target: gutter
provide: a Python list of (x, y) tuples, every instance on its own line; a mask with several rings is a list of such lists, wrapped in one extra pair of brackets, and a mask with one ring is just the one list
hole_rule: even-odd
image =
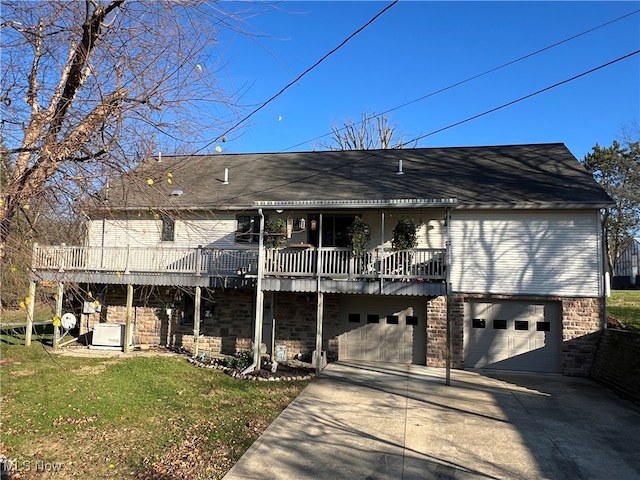
[(264, 240), (265, 218), (261, 207), (257, 210), (260, 217), (259, 247), (256, 292), (256, 305), (255, 320), (254, 343), (254, 356), (253, 363), (241, 372), (244, 375), (253, 372), (257, 367), (259, 370), (261, 353), (260, 351), (262, 336), (263, 308), (264, 293), (262, 291), (262, 279), (264, 275), (265, 252), (264, 249)]

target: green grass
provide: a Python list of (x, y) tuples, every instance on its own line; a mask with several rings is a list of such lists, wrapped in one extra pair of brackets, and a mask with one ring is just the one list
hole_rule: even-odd
[(127, 358), (76, 358), (54, 354), (38, 342), (29, 347), (1, 344), (1, 356), (9, 362), (0, 369), (1, 421), (0, 453), (19, 460), (17, 465), (33, 465), (35, 459), (51, 464), (61, 465), (65, 478), (74, 477), (88, 479), (121, 478), (139, 479), (200, 478), (221, 478), (266, 427), (309, 382), (250, 382), (235, 379), (217, 370), (197, 368), (187, 362), (184, 356), (158, 356)]
[(640, 290), (613, 290), (610, 297), (607, 300), (607, 315), (635, 329), (640, 330)]

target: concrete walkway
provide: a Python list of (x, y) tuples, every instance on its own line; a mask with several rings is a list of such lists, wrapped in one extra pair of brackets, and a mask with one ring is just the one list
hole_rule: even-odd
[(620, 399), (588, 379), (557, 376), (493, 372), (489, 374), (453, 370), (451, 376), (451, 386), (444, 385), (444, 370), (411, 365), (374, 364), (338, 362), (330, 364), (280, 415), (228, 473), (224, 480), (257, 479), (271, 480), (332, 479), (625, 479), (640, 479), (640, 408)]

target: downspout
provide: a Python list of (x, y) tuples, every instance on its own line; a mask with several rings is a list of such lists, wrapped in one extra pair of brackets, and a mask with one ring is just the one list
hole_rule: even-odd
[(445, 384), (450, 386), (451, 354), (451, 298), (452, 288), (450, 276), (451, 274), (451, 234), (450, 230), (451, 226), (450, 208), (445, 210), (445, 217), (447, 226), (446, 239), (445, 261), (446, 273), (445, 277), (446, 281), (446, 364), (446, 369)]
[[(384, 254), (385, 234), (385, 215), (384, 210), (381, 215), (381, 245), (378, 251), (379, 256), (378, 261), (378, 265), (381, 267), (383, 259)], [(380, 282), (379, 291), (380, 295), (382, 295), (384, 290), (384, 278), (380, 274)], [(379, 268), (378, 273), (381, 274), (382, 268)]]
[(264, 274), (265, 253), (264, 250), (264, 238), (265, 218), (262, 209), (259, 207), (258, 212), (260, 216), (260, 224), (259, 243), (257, 276), (256, 289), (256, 304), (255, 321), (254, 344), (254, 362), (241, 373), (246, 374), (254, 371), (258, 367), (259, 369), (261, 352), (260, 351), (262, 336), (263, 306), (264, 295), (262, 291), (262, 278)]
[(607, 329), (607, 317), (606, 298), (610, 296), (610, 273), (607, 268), (608, 264), (608, 256), (604, 246), (605, 244), (605, 236), (606, 234), (603, 226), (602, 215), (602, 211), (598, 210), (597, 216), (598, 220), (598, 228), (599, 232), (598, 239), (598, 246), (600, 253), (599, 257), (600, 259), (603, 285), (601, 285), (600, 291), (601, 289), (602, 327), (603, 331)]

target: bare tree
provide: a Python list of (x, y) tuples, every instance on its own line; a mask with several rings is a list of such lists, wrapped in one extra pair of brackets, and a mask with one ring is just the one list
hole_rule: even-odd
[(99, 193), (112, 177), (131, 171), (137, 162), (158, 151), (185, 153), (205, 153), (216, 145), (207, 136), (226, 130), (242, 112), (235, 102), (235, 93), (224, 88), (224, 63), (217, 53), (217, 39), (226, 29), (250, 35), (245, 19), (262, 9), (261, 5), (187, 0), (51, 0), (44, 2), (2, 0), (0, 76), (0, 268), (1, 305), (19, 303), (28, 272), (32, 242), (75, 242), (82, 238), (83, 218), (78, 209), (79, 202)]
[(43, 200), (53, 205), (74, 202), (101, 189), (109, 175), (129, 170), (137, 161), (168, 145), (177, 152), (189, 141), (189, 152), (197, 151), (209, 143), (198, 132), (222, 130), (232, 119), (229, 115), (238, 114), (232, 93), (222, 88), (218, 73), (223, 66), (216, 54), (216, 38), (224, 28), (243, 31), (242, 22), (245, 12), (238, 11), (238, 4), (181, 0), (130, 1), (120, 0), (50, 0), (46, 2), (3, 1), (1, 85), (0, 89), (2, 154), (10, 159), (3, 166), (0, 202), (0, 259), (5, 256), (5, 242), (15, 216), (20, 212), (30, 216), (23, 206)]
[(332, 135), (330, 143), (320, 143), (320, 147), (329, 150), (357, 150), (390, 149), (405, 148), (408, 143), (415, 145), (415, 142), (409, 142), (405, 143), (403, 140), (403, 135), (396, 132), (396, 125), (390, 126), (388, 116), (364, 113), (362, 113), (362, 120), (358, 122), (352, 121), (345, 122), (343, 126), (332, 125)]

